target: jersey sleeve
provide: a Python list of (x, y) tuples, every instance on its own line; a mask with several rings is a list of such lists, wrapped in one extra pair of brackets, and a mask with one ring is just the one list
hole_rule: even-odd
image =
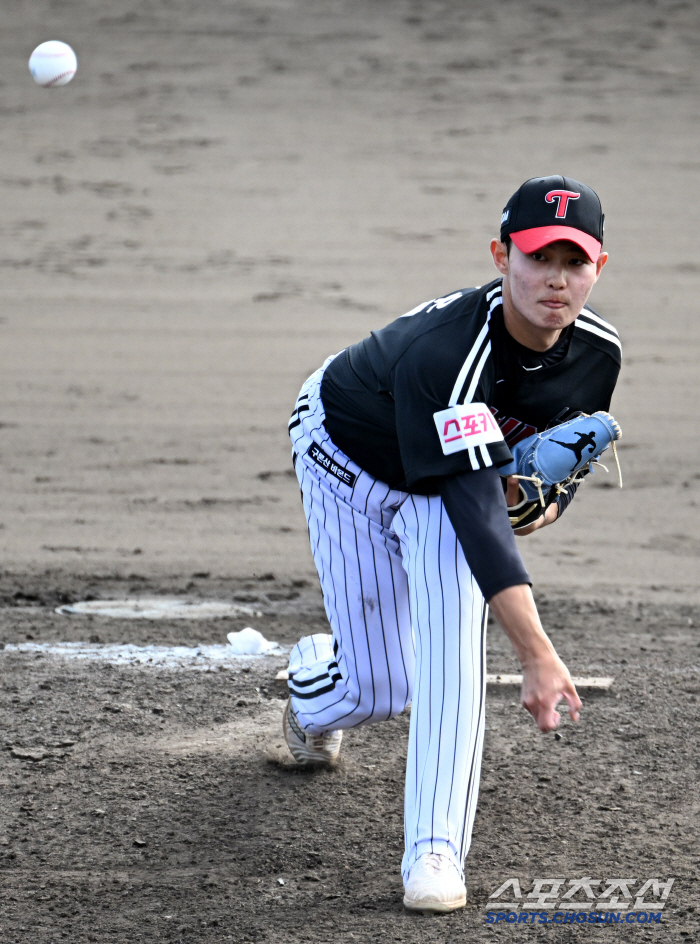
[[(509, 462), (511, 455), (490, 409), (493, 399), (493, 373), (488, 336), (488, 322), (484, 319), (483, 324), (471, 325), (471, 336), (457, 346), (452, 342), (455, 332), (439, 329), (418, 338), (394, 366), (392, 383), (399, 448), (408, 486), (412, 487), (448, 476), (469, 472)], [(459, 327), (466, 333), (470, 328), (468, 324)]]
[(496, 469), (488, 468), (469, 475), (462, 474), (444, 479), (441, 484), (440, 494), (468, 564), (486, 601), (500, 591), (509, 587), (532, 582), (516, 546), (515, 539), (508, 517), (506, 503), (500, 479)]

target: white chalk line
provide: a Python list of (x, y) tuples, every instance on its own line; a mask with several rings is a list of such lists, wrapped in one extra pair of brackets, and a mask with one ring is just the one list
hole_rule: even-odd
[(203, 645), (195, 647), (181, 646), (138, 646), (130, 644), (96, 644), (81, 642), (44, 643), (29, 642), (16, 644), (6, 644), (0, 655), (7, 653), (17, 653), (43, 656), (67, 661), (98, 662), (121, 666), (140, 666), (157, 668), (207, 671), (214, 668), (233, 668), (268, 655), (283, 655), (289, 651), (278, 645), (266, 652), (251, 654), (236, 653), (231, 645)]
[(263, 613), (256, 608), (239, 604), (214, 601), (195, 601), (176, 598), (150, 597), (114, 600), (96, 600), (79, 602), (58, 607), (56, 611), (59, 615), (80, 616), (96, 616), (123, 619), (144, 619), (148, 620), (167, 619), (213, 619), (230, 617), (251, 616), (260, 617)]

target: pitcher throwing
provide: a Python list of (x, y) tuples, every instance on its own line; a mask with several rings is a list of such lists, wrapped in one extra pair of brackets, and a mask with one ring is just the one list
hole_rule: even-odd
[(498, 475), (512, 458), (508, 447), (575, 414), (608, 411), (621, 364), (620, 344), (616, 330), (586, 304), (608, 256), (602, 250), (604, 220), (598, 195), (576, 180), (557, 176), (528, 179), (507, 202), (491, 252), (499, 277), (484, 287), (463, 289), (425, 303), (330, 359), (303, 384), (290, 424), (294, 463), (332, 635), (318, 634), (302, 638), (292, 652), (283, 732), (297, 762), (331, 764), (339, 757), (343, 729), (390, 719), (412, 702), (405, 791), (404, 905), (419, 911), (449, 911), (465, 906), (464, 865), (476, 809), (484, 728), (486, 615), (488, 604), (507, 634), (523, 668), (522, 702), (543, 732), (553, 730), (560, 720), (555, 705), (564, 698), (573, 721), (578, 719), (580, 702), (568, 672), (542, 628), (531, 591), (531, 582), (513, 538), (553, 523), (563, 512), (577, 486), (548, 494), (543, 509), (523, 527), (517, 514), (507, 513), (519, 500), (518, 481)]

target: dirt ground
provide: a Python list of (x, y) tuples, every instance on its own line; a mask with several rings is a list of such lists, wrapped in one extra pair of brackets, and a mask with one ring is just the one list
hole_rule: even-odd
[[(82, 599), (158, 594), (257, 603), (256, 629), (290, 647), (302, 633), (325, 626), (289, 456), (285, 424), (301, 382), (326, 356), (428, 298), (493, 277), (487, 246), (508, 195), (528, 176), (561, 172), (594, 186), (603, 199), (610, 261), (591, 301), (621, 332), (626, 363), (612, 409), (622, 426), (623, 491), (596, 474), (558, 525), (522, 542), (546, 626), (574, 675), (614, 675), (611, 692), (587, 697), (580, 725), (563, 722), (561, 739), (537, 734), (511, 689), (490, 692), (480, 805), (467, 870), (467, 911), (442, 919), (410, 916), (401, 907), (402, 769), (409, 717), (349, 734), (338, 770), (312, 773), (292, 767), (279, 736), (283, 694), (273, 680), (284, 658), (269, 656), (226, 671), (167, 670), (62, 661), (5, 648), (0, 655), (0, 941), (12, 942), (259, 941), (570, 941), (588, 935), (690, 941), (699, 933), (697, 719), (700, 686), (697, 381), (700, 268), (692, 240), (700, 203), (700, 13), (694, 2), (462, 0), (139, 0), (14, 0), (2, 7), (0, 36), (0, 469), (0, 643), (84, 641), (159, 644), (222, 642), (249, 620), (147, 622), (59, 616), (54, 607)], [(660, 927), (486, 926), (487, 897), (505, 880), (585, 876), (675, 877)], [(25, 64), (33, 46), (52, 37), (70, 42), (79, 54), (79, 74), (69, 87), (50, 91), (34, 87)], [(517, 669), (499, 628), (490, 631), (489, 671)]]
[[(0, 846), (3, 942), (268, 941), (274, 942), (393, 941), (571, 940), (582, 933), (602, 933), (626, 940), (679, 940), (697, 933), (698, 702), (698, 606), (604, 605), (544, 596), (539, 603), (556, 645), (577, 676), (615, 676), (612, 691), (587, 697), (580, 724), (562, 723), (561, 738), (540, 735), (519, 707), (516, 689), (489, 692), (484, 770), (473, 846), (467, 861), (468, 908), (445, 919), (408, 915), (401, 905), (402, 789), (409, 715), (348, 734), (338, 769), (311, 772), (294, 766), (279, 735), (284, 693), (273, 681), (284, 657), (249, 660), (234, 671), (170, 671), (104, 665), (84, 667), (6, 650), (3, 667)], [(661, 925), (620, 929), (486, 926), (486, 899), (508, 878), (517, 877), (525, 890), (535, 878), (586, 876), (675, 877)], [(124, 620), (64, 618), (36, 603), (2, 609), (2, 643), (96, 637), (103, 641), (216, 643), (237, 623), (217, 619), (186, 630), (176, 622), (127, 624)], [(256, 598), (268, 635), (291, 645), (301, 625), (321, 629), (324, 615), (315, 590), (269, 580), (208, 588), (201, 578), (190, 594)], [(23, 587), (45, 603), (100, 590), (108, 597), (121, 589), (115, 582), (83, 581), (66, 575), (54, 584)], [(516, 669), (502, 632), (491, 627), (488, 657), (492, 673)], [(2, 590), (11, 600), (14, 581), (4, 580)], [(177, 589), (158, 582), (145, 590)]]

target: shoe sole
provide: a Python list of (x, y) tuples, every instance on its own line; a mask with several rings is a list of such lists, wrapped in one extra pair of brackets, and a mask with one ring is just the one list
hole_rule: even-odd
[(414, 911), (418, 911), (426, 913), (447, 913), (466, 907), (466, 895), (450, 901), (413, 900), (404, 896), (403, 903), (406, 909)]

